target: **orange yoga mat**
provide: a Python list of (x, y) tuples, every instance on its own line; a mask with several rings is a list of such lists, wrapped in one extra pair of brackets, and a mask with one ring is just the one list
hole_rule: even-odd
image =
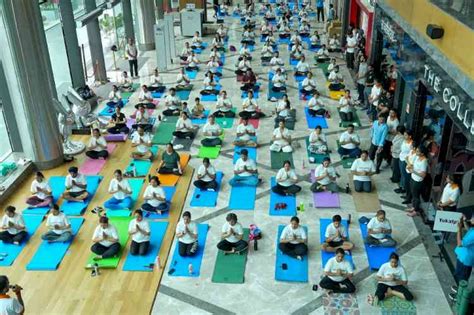
[[(159, 182), (160, 180), (160, 185), (165, 186), (175, 186), (178, 181), (180, 177), (180, 176), (172, 174), (158, 174)], [(190, 159), (190, 154), (185, 153), (181, 153), (180, 156), (180, 162), (182, 170), (184, 170), (188, 163)]]

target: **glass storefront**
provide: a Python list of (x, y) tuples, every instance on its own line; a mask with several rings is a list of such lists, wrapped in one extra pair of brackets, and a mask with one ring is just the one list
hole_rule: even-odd
[[(60, 19), (59, 10), (58, 6), (59, 0), (51, 0), (40, 5), (41, 12), (44, 25), (45, 29), (48, 29), (53, 26), (59, 23)], [(84, 13), (84, 0), (71, 0), (72, 5), (75, 16), (78, 16)]]

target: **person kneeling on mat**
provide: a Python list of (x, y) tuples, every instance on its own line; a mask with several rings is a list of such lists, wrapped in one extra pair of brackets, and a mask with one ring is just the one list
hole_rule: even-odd
[(354, 284), (350, 281), (353, 275), (353, 269), (351, 263), (344, 258), (345, 254), (344, 250), (341, 248), (337, 248), (335, 252), (336, 252), (335, 257), (329, 259), (326, 264), (324, 268), (324, 273), (325, 275), (319, 284), (321, 288), (326, 289), (330, 293), (354, 293), (356, 289)]
[(226, 217), (226, 222), (222, 228), (221, 241), (217, 244), (217, 248), (222, 251), (226, 254), (239, 254), (247, 250), (248, 246), (248, 242), (242, 239), (243, 237), (243, 228), (241, 224), (237, 220), (237, 215), (233, 213), (229, 213)]
[(371, 176), (376, 173), (375, 165), (373, 161), (368, 158), (368, 153), (365, 149), (361, 154), (360, 158), (356, 159), (353, 163), (351, 167), (351, 171), (353, 178), (354, 188), (356, 192), (365, 192), (369, 193), (372, 191), (372, 187)]
[(307, 244), (307, 237), (306, 232), (303, 227), (299, 224), (300, 222), (299, 217), (293, 216), (290, 221), (290, 224), (285, 227), (282, 232), (280, 237), (279, 248), (283, 253), (289, 256), (297, 259), (302, 260), (307, 253), (308, 249)]
[(371, 247), (396, 247), (396, 242), (391, 236), (392, 231), (392, 227), (390, 221), (386, 218), (386, 214), (384, 210), (378, 210), (375, 217), (372, 218), (367, 225), (368, 236), (366, 237), (365, 242)]
[(164, 151), (162, 155), (162, 159), (157, 170), (157, 173), (162, 174), (174, 174), (179, 176), (182, 175), (182, 171), (181, 167), (180, 158), (179, 154), (174, 150), (173, 145), (172, 143), (168, 143), (166, 146), (166, 150)]
[(337, 173), (333, 166), (330, 165), (331, 162), (329, 157), (325, 157), (320, 165), (317, 166), (314, 172), (315, 182), (311, 185), (310, 190), (313, 192), (320, 192), (329, 191), (332, 193), (338, 193), (339, 188), (336, 182), (337, 178)]
[(153, 154), (150, 148), (152, 145), (151, 138), (149, 134), (145, 132), (143, 127), (139, 126), (137, 130), (133, 135), (132, 140), (132, 147), (137, 149), (133, 153), (132, 151), (131, 157), (136, 160), (153, 160)]
[(170, 206), (166, 199), (166, 195), (164, 189), (159, 185), (161, 184), (157, 176), (150, 176), (149, 179), (149, 184), (145, 190), (143, 196), (145, 203), (141, 205), (141, 210), (148, 212), (151, 212), (161, 214), (169, 210)]
[(283, 167), (278, 171), (276, 177), (276, 186), (272, 187), (272, 191), (277, 194), (285, 196), (293, 196), (297, 193), (301, 191), (301, 187), (295, 184), (298, 180), (297, 176), (295, 172), (291, 167), (291, 162), (287, 160), (283, 162)]
[(69, 221), (67, 217), (64, 213), (60, 212), (58, 205), (54, 204), (50, 209), (50, 213), (47, 218), (46, 223), (47, 229), (48, 227), (48, 231), (40, 237), (49, 243), (58, 242), (67, 242), (72, 239), (72, 235), (71, 226)]
[(214, 147), (220, 145), (222, 145), (222, 140), (219, 138), (222, 136), (223, 132), (222, 127), (221, 129), (220, 125), (215, 123), (215, 117), (211, 114), (208, 118), (208, 122), (204, 125), (203, 130), (204, 139), (202, 141), (201, 139), (201, 144), (205, 147)]
[(130, 221), (128, 229), (128, 232), (132, 239), (130, 246), (130, 254), (134, 256), (137, 255), (143, 256), (146, 255), (150, 246), (150, 236), (151, 234), (149, 222), (143, 218), (143, 214), (142, 210), (138, 209), (134, 211), (135, 218)]
[(195, 187), (199, 188), (200, 190), (209, 191), (215, 191), (217, 188), (216, 175), (216, 171), (214, 167), (210, 164), (210, 160), (207, 157), (203, 159), (203, 163), (199, 168), (197, 173), (197, 177), (198, 179), (193, 183)]
[(178, 239), (178, 245), (179, 255), (183, 257), (188, 256), (193, 256), (197, 252), (198, 248), (198, 231), (196, 223), (191, 221), (191, 214), (189, 211), (185, 211), (182, 216), (182, 220), (179, 221), (176, 227), (176, 236)]
[(117, 169), (114, 173), (114, 178), (110, 182), (108, 192), (113, 195), (111, 198), (104, 203), (104, 207), (111, 210), (117, 210), (130, 209), (131, 203), (132, 205), (132, 200), (131, 196), (132, 190), (128, 180), (123, 177), (122, 171)]
[(30, 190), (33, 195), (26, 200), (27, 205), (28, 203), (28, 208), (32, 208), (47, 207), (51, 205), (53, 201), (52, 190), (48, 182), (42, 173), (38, 171), (35, 176), (35, 178), (32, 183)]
[(22, 214), (15, 212), (16, 208), (12, 206), (8, 206), (5, 210), (5, 214), (2, 219), (1, 226), (0, 239), (3, 243), (10, 244), (19, 245), (26, 237), (28, 235), (26, 231), (25, 224)]
[(367, 300), (370, 305), (377, 306), (380, 301), (395, 296), (403, 300), (411, 301), (415, 298), (406, 287), (408, 283), (406, 272), (404, 268), (400, 265), (399, 256), (395, 253), (391, 253), (389, 262), (383, 264), (377, 272), (377, 279), (378, 283), (375, 295), (368, 295)]
[(257, 146), (256, 139), (256, 131), (253, 125), (248, 123), (249, 122), (248, 118), (242, 118), (241, 123), (237, 126), (236, 131), (236, 139), (235, 139), (233, 144), (236, 146), (245, 147), (255, 147)]
[(279, 152), (283, 152), (288, 153), (293, 151), (293, 149), (291, 145), (291, 135), (289, 130), (285, 127), (285, 122), (281, 121), (280, 120), (278, 128), (274, 130), (272, 139), (273, 143), (270, 147), (270, 151)]
[(78, 168), (73, 166), (68, 169), (68, 173), (70, 173), (66, 176), (65, 185), (66, 190), (62, 196), (63, 198), (70, 201), (82, 202), (90, 195), (87, 191), (87, 182), (85, 176), (78, 172)]
[(92, 260), (99, 260), (114, 257), (117, 255), (120, 250), (121, 246), (119, 240), (118, 232), (115, 226), (109, 223), (109, 218), (105, 216), (101, 216), (99, 220), (99, 225), (95, 229), (92, 239), (94, 243), (91, 248), (92, 252), (97, 255)]
[(347, 241), (347, 236), (348, 238), (346, 227), (341, 223), (342, 219), (340, 215), (334, 215), (332, 218), (332, 223), (327, 226), (325, 233), (325, 241), (322, 245), (322, 250), (329, 252), (334, 252), (341, 248), (344, 251), (348, 251), (352, 250), (354, 246), (351, 242)]
[(102, 158), (105, 160), (108, 156), (109, 154), (107, 150), (107, 143), (105, 139), (101, 134), (99, 129), (95, 127), (92, 131), (92, 136), (90, 137), (89, 144), (88, 142), (86, 153), (85, 151), (86, 156), (92, 159), (97, 159)]
[(260, 182), (258, 175), (258, 170), (256, 164), (254, 160), (249, 158), (247, 149), (242, 149), (240, 152), (240, 158), (236, 162), (234, 166), (234, 177), (228, 182), (232, 186), (257, 186)]

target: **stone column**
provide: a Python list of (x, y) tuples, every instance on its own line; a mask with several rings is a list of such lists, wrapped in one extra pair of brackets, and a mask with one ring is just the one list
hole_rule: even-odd
[(155, 23), (156, 25), (155, 10), (155, 4), (154, 0), (136, 0), (136, 5), (138, 32), (137, 37), (139, 50), (146, 51), (153, 50), (155, 49), (154, 28)]
[(135, 35), (134, 31), (133, 20), (131, 2), (131, 0), (122, 0), (123, 20), (124, 25), (125, 35), (127, 39), (131, 38), (135, 39)]
[[(94, 71), (95, 79), (97, 81), (103, 82), (107, 81), (107, 78), (105, 64), (103, 49), (99, 24), (98, 18), (95, 18), (86, 25), (92, 62)], [(96, 0), (85, 0), (85, 4), (86, 12), (90, 12), (96, 8)]]

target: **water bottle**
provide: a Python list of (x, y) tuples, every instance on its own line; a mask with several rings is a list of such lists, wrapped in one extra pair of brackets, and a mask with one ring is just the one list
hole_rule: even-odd
[(155, 266), (157, 266), (160, 270), (161, 268), (161, 262), (159, 256), (157, 255), (155, 259)]
[(302, 212), (306, 211), (304, 209), (304, 203), (301, 201), (299, 205), (300, 211)]
[(134, 163), (132, 163), (131, 167), (132, 165), (132, 171), (133, 177), (136, 177), (137, 176), (137, 172), (136, 167)]
[(190, 263), (188, 266), (188, 271), (189, 275), (192, 275), (194, 271), (193, 269), (193, 265)]

